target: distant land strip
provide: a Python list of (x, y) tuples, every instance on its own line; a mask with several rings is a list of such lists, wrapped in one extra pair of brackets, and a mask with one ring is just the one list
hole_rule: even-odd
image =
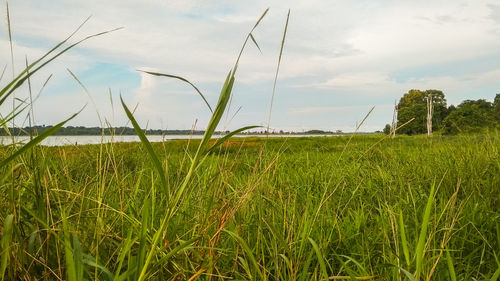
[[(73, 126), (61, 127), (57, 132), (52, 135), (66, 136), (81, 135), (136, 135), (135, 129), (128, 127), (111, 127), (107, 128), (95, 127)], [(44, 125), (42, 126), (38, 126), (19, 128), (8, 128), (8, 131), (4, 129), (0, 131), (0, 136), (10, 136), (8, 135), (21, 136), (38, 135), (53, 127)], [(171, 130), (151, 129), (147, 129), (143, 131), (148, 135), (202, 135), (206, 132), (202, 130)], [(277, 131), (270, 131), (269, 134), (298, 134), (311, 135), (344, 134), (339, 130), (335, 132), (319, 130), (311, 130), (300, 132), (287, 132), (281, 130)], [(248, 134), (252, 135), (259, 134), (265, 134), (269, 133), (264, 130), (247, 132), (242, 134)], [(219, 131), (215, 133), (229, 133), (229, 131)]]

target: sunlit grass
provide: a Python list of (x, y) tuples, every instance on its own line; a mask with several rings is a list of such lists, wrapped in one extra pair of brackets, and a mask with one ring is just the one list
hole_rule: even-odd
[[(0, 147), (0, 191), (1, 251), (0, 274), (4, 280), (356, 280), (497, 280), (500, 274), (500, 138), (498, 134), (445, 137), (408, 137), (360, 136), (304, 138), (230, 138), (235, 134), (254, 126), (244, 127), (214, 141), (212, 137), (230, 102), (239, 60), (249, 39), (260, 49), (252, 33), (266, 15), (267, 9), (247, 35), (235, 63), (222, 84), (218, 104), (213, 108), (193, 83), (179, 76), (155, 72), (149, 74), (188, 82), (213, 112), (202, 139), (150, 143), (123, 99), (122, 107), (141, 140), (139, 144), (110, 142), (97, 145), (46, 147), (35, 145), (52, 132), (41, 134), (25, 146)], [(42, 64), (43, 57), (0, 91), (0, 98), (8, 96), (34, 73), (36, 63)], [(70, 49), (64, 49), (47, 62)], [(281, 43), (280, 60), (285, 36)]]

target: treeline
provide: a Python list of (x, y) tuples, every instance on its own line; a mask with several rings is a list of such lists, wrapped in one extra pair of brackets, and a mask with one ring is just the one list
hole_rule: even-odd
[[(64, 136), (73, 135), (135, 135), (136, 133), (134, 129), (129, 127), (103, 128), (97, 127), (72, 126), (62, 127), (52, 135), (66, 135)], [(152, 129), (148, 129), (144, 131), (148, 135), (188, 135), (192, 134), (196, 135), (200, 135), (204, 134), (204, 131), (198, 130), (193, 131), (189, 130), (168, 130)], [(10, 135), (20, 135), (41, 134), (54, 126), (38, 126), (19, 128), (9, 128)], [(0, 135), (6, 136), (9, 133), (5, 130), (1, 130)]]
[[(427, 133), (428, 100), (432, 101), (433, 112), (432, 117), (432, 125), (433, 131), (444, 134), (475, 133), (484, 131), (490, 129), (500, 129), (500, 94), (497, 94), (492, 103), (484, 99), (472, 100), (465, 100), (457, 106), (452, 105), (448, 106), (443, 92), (439, 90), (428, 90), (424, 91), (412, 89), (402, 97), (397, 105), (397, 127), (409, 122), (409, 123), (398, 129), (396, 133), (411, 135)], [(387, 124), (383, 131), (388, 134), (392, 131), (392, 126)]]
[[(136, 135), (135, 129), (128, 127), (105, 128), (95, 127), (73, 126), (66, 127), (63, 127), (51, 135), (67, 136), (84, 135), (127, 135)], [(8, 128), (9, 131), (4, 130), (0, 130), (0, 136), (15, 135), (15, 136), (24, 135), (38, 135), (53, 127), (53, 126), (44, 126), (38, 126), (19, 128)], [(193, 131), (189, 130), (171, 130), (149, 129), (144, 131), (148, 135), (202, 135), (206, 132), (202, 130), (197, 130)], [(274, 134), (304, 134), (308, 135), (321, 134), (334, 134), (332, 131), (312, 130), (301, 132), (286, 132), (282, 131), (276, 132), (274, 131), (269, 133)], [(262, 131), (244, 132), (241, 134), (268, 134), (266, 130)], [(342, 134), (342, 131), (338, 130), (334, 133), (337, 134)], [(229, 131), (223, 132), (218, 131), (217, 134), (224, 133), (229, 133)]]

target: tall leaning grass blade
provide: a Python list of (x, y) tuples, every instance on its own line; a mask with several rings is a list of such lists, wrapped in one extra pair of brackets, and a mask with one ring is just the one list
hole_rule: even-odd
[(267, 8), (260, 17), (252, 28), (251, 30), (248, 34), (245, 40), (237, 58), (234, 69), (236, 71), (238, 65), (244, 49), (252, 33), (257, 27), (265, 16), (269, 10), (269, 8)]
[[(14, 58), (13, 45), (11, 28), (10, 13), (8, 3), (7, 1), (6, 3), (7, 22), (8, 28), (8, 32), (10, 48), (11, 60), (12, 73), (13, 79), (15, 76), (15, 67)], [(15, 102), (15, 97), (12, 101), (12, 108), (13, 112), (16, 107)], [(13, 117), (12, 122), (12, 127), (15, 127), (15, 120)]]
[(237, 234), (233, 232), (228, 230), (223, 231), (231, 235), (241, 246), (245, 252), (249, 259), (253, 267), (260, 277), (260, 280), (264, 280), (265, 278), (258, 264), (254, 254), (253, 253), (253, 252), (245, 241)]
[(416, 258), (416, 268), (415, 275), (418, 280), (422, 271), (422, 264), (425, 253), (425, 249), (424, 248), (426, 240), (427, 229), (429, 225), (432, 207), (434, 199), (434, 194), (435, 186), (433, 183), (430, 192), (426, 205), (421, 224), (421, 228), (415, 252)]
[(402, 211), (400, 210), (399, 220), (400, 230), (401, 242), (403, 250), (403, 253), (405, 258), (406, 264), (409, 268), (410, 264), (410, 258), (407, 239), (406, 234), (403, 217)]
[(120, 95), (120, 100), (128, 118), (132, 122), (133, 127), (140, 139), (142, 143), (145, 147), (153, 163), (153, 165), (156, 169), (159, 175), (162, 185), (163, 190), (167, 197), (169, 196), (169, 192), (164, 168), (157, 156), (151, 144), (138, 124), (136, 120), (133, 115), (124, 102)]
[[(249, 34), (244, 43), (237, 60), (233, 69), (230, 70), (222, 87), (217, 104), (195, 154), (191, 161), (191, 164), (188, 171), (179, 187), (174, 191), (173, 200), (168, 200), (169, 206), (163, 219), (159, 228), (154, 235), (147, 257), (138, 277), (138, 281), (146, 279), (149, 266), (155, 254), (162, 234), (166, 229), (170, 219), (175, 213), (190, 181), (201, 159), (204, 159), (203, 154), (206, 154), (206, 149), (226, 109), (230, 99), (235, 79), (235, 74), (241, 54), (248, 40)], [(252, 32), (267, 12), (267, 10), (259, 19), (250, 33)], [(128, 118), (132, 121), (133, 117), (129, 110), (127, 113)], [(126, 107), (122, 99), (122, 103), (126, 109)], [(164, 75), (163, 76), (171, 77), (173, 76)], [(180, 77), (173, 77), (178, 79)]]
[[(253, 32), (257, 27), (265, 16), (269, 10), (269, 8), (267, 8), (260, 17), (247, 35), (247, 36), (240, 50), (234, 66), (233, 69), (234, 72), (236, 72), (239, 62), (247, 43), (250, 38), (256, 43), (255, 39), (252, 34)], [(232, 96), (229, 101), (228, 111), (231, 108)]]
[(6, 132), (9, 132), (9, 130), (6, 126), (7, 123), (16, 117), (26, 109), (29, 105), (23, 104), (25, 103), (21, 103), (17, 105), (16, 106), (16, 107), (4, 117), (1, 117), (0, 115), (0, 127), (3, 127)]
[(80, 111), (74, 114), (63, 122), (61, 122), (47, 130), (46, 130), (41, 134), (34, 138), (30, 141), (24, 145), (8, 157), (0, 162), (0, 169), (4, 167), (6, 165), (11, 161), (20, 155), (33, 147), (43, 141), (43, 140), (57, 131), (65, 124), (76, 116), (82, 111), (80, 109)]
[(2, 281), (5, 279), (5, 272), (8, 264), (9, 256), (10, 251), (9, 250), (12, 238), (13, 228), (13, 218), (14, 218), (13, 214), (8, 214), (10, 215), (7, 215), (4, 221), (2, 238), (0, 243), (2, 252), (1, 255), (1, 262), (0, 273), (2, 277)]
[(278, 75), (281, 63), (282, 56), (286, 37), (288, 26), (290, 13), (290, 9), (288, 12), (286, 21), (283, 35), (281, 43), (279, 56), (273, 84), (273, 87), (271, 99), (269, 113), (268, 118), (267, 131), (269, 132), (271, 117), (273, 106)]
[(234, 77), (234, 68), (228, 74), (222, 88), (217, 105), (208, 125), (199, 147), (198, 151), (202, 152), (208, 143), (216, 129), (224, 113), (231, 94), (235, 78)]
[(156, 76), (160, 76), (172, 78), (180, 80), (185, 82), (192, 86), (197, 92), (203, 100), (211, 112), (213, 113), (213, 111), (210, 105), (203, 94), (201, 92), (195, 85), (188, 80), (180, 76), (155, 72), (139, 70), (138, 71), (152, 75)]
[(106, 32), (96, 34), (89, 36), (66, 48), (55, 55), (51, 58), (46, 61), (40, 66), (36, 68), (36, 71), (32, 71), (29, 73), (30, 70), (39, 64), (53, 53), (63, 45), (79, 31), (84, 24), (88, 21), (90, 17), (77, 27), (75, 31), (62, 41), (57, 44), (51, 49), (43, 55), (38, 59), (33, 62), (20, 73), (0, 91), (0, 97), (4, 96), (0, 102), (1, 105), (8, 95), (25, 82), (26, 79), (47, 64), (70, 49), (87, 40), (91, 38), (107, 33), (114, 31), (115, 30), (111, 30)]
[[(0, 106), (4, 102), (9, 95), (23, 84), (29, 77), (33, 75), (48, 64), (60, 56), (83, 42), (92, 38), (96, 37), (119, 30), (120, 28), (116, 28), (114, 29), (94, 34), (86, 37), (74, 43), (63, 49), (50, 58), (43, 62), (41, 61), (63, 44), (65, 41), (61, 42), (48, 52), (39, 59), (32, 63), (23, 71), (6, 86), (0, 91), (0, 97), (3, 97), (0, 100)], [(35, 67), (38, 63), (42, 63), (37, 67), (30, 72), (31, 68)]]
[(223, 137), (219, 138), (214, 145), (210, 147), (207, 151), (207, 153), (214, 151), (216, 148), (229, 139), (235, 135), (244, 131), (252, 129), (262, 127), (260, 126), (247, 126), (238, 129), (227, 134)]
[(82, 82), (70, 69), (66, 68), (69, 73), (72, 77), (82, 88), (85, 92), (89, 98), (96, 111), (97, 116), (101, 125), (102, 128), (103, 126), (103, 124), (101, 116), (98, 110), (97, 104), (95, 102), (91, 95), (89, 90), (87, 88)]
[(6, 2), (6, 12), (7, 18), (8, 34), (10, 47), (11, 63), (12, 73), (13, 77), (15, 75), (14, 56), (13, 48), (12, 33), (10, 16), (10, 12), (8, 2)]
[(312, 246), (317, 257), (321, 272), (322, 278), (319, 280), (328, 280), (328, 274), (326, 268), (326, 264), (325, 264), (323, 256), (317, 244), (313, 239), (309, 237), (308, 239)]
[[(172, 201), (169, 202), (172, 207), (168, 209), (166, 214), (159, 228), (154, 235), (148, 255), (137, 280), (140, 281), (145, 279), (151, 261), (156, 252), (156, 248), (160, 240), (161, 235), (165, 230), (171, 217), (175, 212), (175, 208), (179, 203), (199, 161), (202, 152), (205, 148), (214, 132), (224, 112), (227, 102), (229, 98), (234, 80), (234, 74), (231, 70), (227, 77), (220, 95), (219, 101), (206, 130), (202, 140), (192, 161), (189, 169), (180, 187), (175, 191), (175, 195)], [(132, 122), (133, 117), (130, 111), (126, 114)]]

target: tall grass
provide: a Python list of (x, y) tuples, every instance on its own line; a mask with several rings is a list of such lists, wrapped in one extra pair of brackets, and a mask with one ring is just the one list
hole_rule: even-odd
[[(251, 127), (241, 128), (217, 140), (212, 140), (212, 136), (229, 105), (239, 60), (248, 41), (258, 45), (252, 34), (265, 15), (266, 11), (249, 32), (236, 60), (222, 85), (218, 103), (214, 108), (204, 101), (213, 113), (203, 139), (150, 143), (123, 99), (122, 107), (141, 140), (140, 144), (103, 143), (99, 145), (48, 147), (31, 145), (26, 148), (1, 147), (0, 193), (9, 195), (0, 197), (1, 240), (0, 273), (4, 280), (495, 280), (499, 278), (500, 220), (500, 136), (495, 132), (485, 135), (442, 137), (399, 137), (392, 139), (380, 136), (281, 139), (231, 138), (235, 134)], [(203, 98), (201, 91), (187, 79), (171, 74), (149, 73), (156, 76), (176, 79), (189, 84)]]
[[(85, 278), (103, 280), (139, 279), (156, 238), (157, 245), (146, 270), (145, 279), (187, 280), (192, 277), (201, 280), (233, 278), (247, 280), (311, 280), (352, 278), (402, 280), (451, 280), (492, 279), (497, 272), (498, 230), (499, 136), (487, 136), (432, 138), (397, 138), (374, 147), (360, 160), (359, 155), (380, 141), (378, 137), (354, 137), (344, 153), (339, 167), (331, 168), (349, 140), (345, 138), (287, 139), (284, 152), (282, 139), (251, 139), (235, 139), (209, 154), (191, 177), (191, 183), (163, 231), (159, 232), (171, 207), (166, 201), (175, 198), (163, 195), (162, 182), (143, 145), (111, 143), (95, 146), (40, 148), (36, 153), (46, 158), (39, 165), (45, 205), (43, 211), (35, 211), (35, 194), (28, 192), (33, 185), (33, 175), (23, 155), (19, 159), (17, 188), (25, 190), (18, 200), (24, 204), (19, 213), (23, 224), (13, 224), (9, 266), (5, 276), (36, 276), (47, 279), (67, 278), (68, 267), (83, 268)], [(181, 185), (190, 168), (183, 160), (186, 154), (195, 154), (202, 140), (193, 140), (151, 145), (168, 172), (165, 176), (172, 188)], [(5, 225), (8, 212), (3, 207), (1, 217)], [(2, 185), (3, 190), (11, 177), (7, 173)], [(2, 206), (9, 205), (8, 198), (2, 198)]]

